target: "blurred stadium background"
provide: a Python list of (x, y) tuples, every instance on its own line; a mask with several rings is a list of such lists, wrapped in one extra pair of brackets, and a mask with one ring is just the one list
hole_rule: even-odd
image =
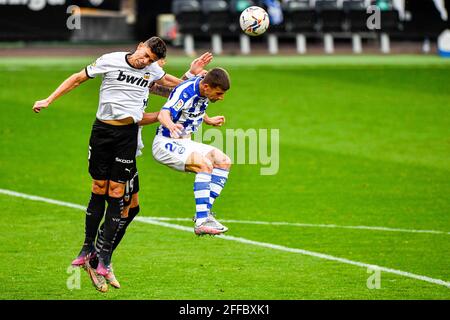
[[(379, 53), (436, 53), (436, 39), (440, 33), (449, 26), (448, 15), (450, 0), (260, 0), (167, 0), (161, 1), (117, 0), (84, 0), (80, 1), (62, 0), (34, 0), (14, 1), (2, 0), (0, 4), (0, 39), (3, 48), (9, 48), (13, 51), (2, 50), (2, 55), (19, 54), (19, 47), (42, 45), (49, 42), (60, 45), (101, 45), (133, 42), (144, 39), (156, 34), (175, 47), (182, 49), (189, 54), (200, 48), (211, 48), (215, 54), (284, 53), (358, 53), (362, 52)], [(272, 25), (264, 36), (250, 39), (241, 33), (238, 18), (241, 11), (250, 5), (257, 5), (269, 10)], [(380, 9), (381, 26), (369, 31), (367, 21), (374, 12), (366, 9), (373, 5)], [(78, 26), (73, 21), (80, 17)], [(71, 13), (75, 17), (68, 22)]]
[[(359, 1), (137, 0), (0, 0), (0, 205), (2, 209), (0, 247), (0, 299), (450, 299), (450, 100), (450, 61), (437, 46), (438, 38), (449, 25), (450, 0)], [(106, 52), (134, 50), (136, 43), (157, 34), (169, 44), (166, 72), (182, 76), (194, 55), (210, 50), (216, 54), (212, 66), (223, 66), (231, 73), (232, 87), (224, 102), (207, 109), (209, 114), (227, 116), (227, 128), (280, 129), (279, 173), (272, 176), (260, 176), (260, 165), (233, 165), (229, 182), (216, 205), (219, 220), (228, 222), (230, 239), (198, 238), (180, 229), (193, 226), (192, 176), (176, 173), (154, 162), (150, 150), (156, 125), (144, 129), (144, 155), (139, 158), (141, 217), (159, 217), (163, 220), (134, 222), (114, 256), (115, 272), (123, 288), (102, 295), (93, 289), (84, 273), (78, 290), (66, 287), (71, 274), (67, 268), (82, 240), (84, 216), (82, 209), (88, 202), (90, 179), (87, 170), (87, 143), (97, 104), (100, 79), (91, 80), (54, 103), (49, 109), (35, 116), (31, 110), (34, 101), (47, 97), (62, 81)], [(270, 10), (274, 24), (265, 35), (249, 38), (238, 29), (238, 15), (244, 8), (255, 4)], [(367, 30), (367, 8), (374, 4), (380, 11), (381, 29)], [(151, 96), (148, 111), (159, 110), (165, 99)], [(371, 265), (382, 267), (380, 283), (373, 282)], [(53, 200), (73, 204), (70, 208)]]

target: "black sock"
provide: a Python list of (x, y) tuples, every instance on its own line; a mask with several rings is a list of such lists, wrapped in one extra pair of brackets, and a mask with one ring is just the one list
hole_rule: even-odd
[(89, 261), (90, 264), (94, 269), (97, 268), (98, 264), (98, 257), (100, 253), (103, 244), (104, 238), (103, 240), (104, 225), (104, 221), (99, 228), (97, 234), (97, 238), (95, 244), (95, 250), (97, 254)]
[(103, 233), (104, 235), (104, 221), (98, 230), (97, 237), (97, 239), (95, 245), (95, 249), (97, 253), (98, 254), (99, 254), (102, 248), (104, 240)]
[[(128, 217), (126, 218), (121, 218), (116, 234), (113, 241), (112, 250), (112, 254), (121, 241), (125, 233), (128, 226), (133, 220), (140, 211), (140, 207), (129, 208)], [(97, 239), (95, 246), (96, 251), (98, 256), (101, 250), (104, 240), (104, 235), (103, 237), (104, 229), (104, 222), (98, 230)], [(94, 258), (91, 262), (91, 266), (96, 267), (98, 262), (98, 258)]]
[(102, 259), (105, 265), (109, 265), (111, 257), (112, 249), (112, 244), (118, 228), (121, 218), (121, 213), (123, 209), (123, 198), (119, 198), (107, 197), (108, 207), (106, 211), (103, 232), (103, 242), (101, 250), (99, 256), (100, 259)]
[(85, 239), (83, 247), (83, 250), (91, 250), (94, 244), (95, 239), (99, 225), (103, 217), (105, 208), (105, 195), (102, 195), (91, 193), (91, 198), (86, 211), (85, 226)]
[[(95, 250), (97, 254), (95, 257), (90, 260), (90, 264), (93, 268), (97, 268), (98, 264), (98, 257), (100, 254), (104, 241), (104, 228), (105, 224), (103, 223), (98, 230), (97, 237), (95, 244)], [(119, 232), (123, 226), (124, 221), (123, 223), (124, 218), (121, 218), (119, 225), (116, 232), (116, 236), (114, 238), (112, 247), (112, 251), (110, 255), (112, 258), (112, 254), (116, 246), (114, 245), (116, 237)]]
[(139, 204), (137, 207), (131, 208), (129, 209), (128, 216), (127, 218), (121, 218), (121, 221), (117, 232), (113, 242), (112, 251), (114, 251), (117, 247), (121, 241), (125, 233), (128, 226), (133, 220), (139, 212), (140, 210)]

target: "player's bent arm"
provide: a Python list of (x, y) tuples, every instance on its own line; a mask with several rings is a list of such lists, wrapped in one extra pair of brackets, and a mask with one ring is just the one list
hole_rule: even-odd
[(205, 113), (203, 120), (205, 124), (210, 125), (210, 120), (209, 116)]
[(205, 113), (204, 119), (203, 120), (205, 124), (215, 126), (222, 126), (225, 122), (225, 118), (224, 116), (220, 116), (210, 117)]
[(142, 120), (138, 122), (138, 125), (142, 126), (151, 124), (157, 122), (158, 122), (158, 118), (159, 112), (155, 112), (149, 113), (144, 112)]
[(183, 125), (181, 124), (176, 124), (172, 121), (170, 111), (165, 109), (162, 109), (159, 113), (157, 119), (160, 123), (170, 131), (172, 136), (175, 137), (179, 137), (180, 134), (181, 136), (181, 130), (183, 129)]
[(165, 74), (162, 78), (156, 81), (155, 82), (160, 85), (172, 88), (184, 81), (174, 76), (169, 74)]
[(158, 83), (153, 83), (149, 90), (151, 94), (158, 95), (164, 97), (169, 97), (171, 92), (172, 92), (173, 88), (157, 84)]
[(69, 92), (77, 87), (82, 83), (89, 79), (86, 73), (85, 68), (79, 72), (72, 75), (63, 82), (60, 85), (50, 96), (43, 100), (36, 101), (33, 107), (33, 111), (37, 113), (43, 108), (47, 108), (51, 103), (61, 96)]
[[(162, 90), (170, 90), (177, 86), (177, 85), (190, 78), (196, 76), (195, 74), (189, 73), (189, 71), (183, 75), (181, 79), (169, 74), (167, 74), (162, 78), (159, 80), (155, 81), (155, 85), (152, 86), (158, 85), (160, 87), (164, 87), (167, 88)], [(207, 71), (203, 71), (198, 74), (203, 76), (206, 72)], [(149, 91), (152, 91), (151, 87)], [(159, 88), (155, 89), (159, 91)], [(169, 94), (170, 96), (170, 91)]]
[(157, 117), (157, 120), (164, 126), (169, 129), (175, 125), (171, 118), (171, 115), (169, 110), (164, 110), (164, 109), (160, 111)]

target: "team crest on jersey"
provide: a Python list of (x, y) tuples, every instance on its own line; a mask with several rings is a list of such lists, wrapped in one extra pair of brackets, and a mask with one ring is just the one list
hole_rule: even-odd
[(185, 102), (181, 99), (179, 100), (178, 101), (174, 107), (174, 109), (178, 111), (179, 110), (183, 107), (184, 103)]
[(148, 72), (146, 73), (145, 73), (143, 77), (145, 81), (146, 80), (149, 80), (150, 78), (150, 73)]

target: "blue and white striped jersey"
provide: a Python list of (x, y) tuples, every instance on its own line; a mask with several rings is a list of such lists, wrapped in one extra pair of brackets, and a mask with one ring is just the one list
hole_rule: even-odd
[[(200, 96), (200, 91), (199, 84), (202, 79), (201, 77), (195, 77), (183, 82), (176, 87), (175, 87), (164, 106), (163, 106), (161, 110), (169, 110), (173, 122), (182, 124), (184, 128), (181, 137), (184, 137), (196, 131), (203, 121), (204, 115), (209, 102), (209, 100), (205, 97)], [(162, 125), (160, 125), (157, 130), (156, 135), (170, 137), (170, 131)]]

